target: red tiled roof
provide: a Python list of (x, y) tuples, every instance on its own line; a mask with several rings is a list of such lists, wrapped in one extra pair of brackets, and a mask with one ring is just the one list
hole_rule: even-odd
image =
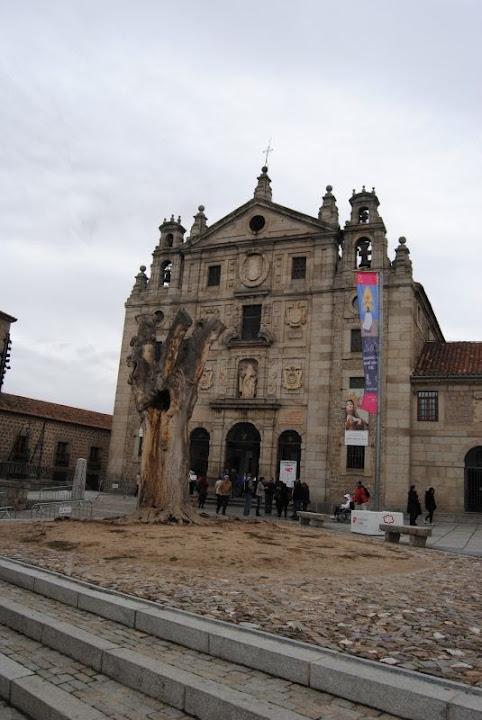
[(24, 397), (2, 393), (0, 393), (0, 411), (30, 415), (57, 421), (93, 427), (107, 430), (111, 430), (112, 420), (112, 416), (107, 414), (76, 408)]
[(482, 376), (482, 342), (449, 342), (445, 343), (435, 342), (426, 342), (417, 361), (412, 377), (459, 377)]

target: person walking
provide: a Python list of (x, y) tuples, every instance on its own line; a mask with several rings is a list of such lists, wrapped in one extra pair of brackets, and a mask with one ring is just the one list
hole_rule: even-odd
[(427, 514), (423, 523), (426, 523), (428, 519), (430, 526), (433, 522), (433, 514), (437, 507), (435, 499), (435, 491), (433, 487), (430, 487), (425, 493), (425, 498), (424, 503)]
[(407, 508), (407, 512), (409, 515), (409, 523), (412, 527), (417, 525), (416, 520), (418, 516), (422, 513), (422, 511), (418, 495), (415, 485), (411, 485), (408, 493)]
[(215, 485), (215, 489), (216, 501), (217, 504), (216, 509), (216, 514), (218, 514), (222, 506), (221, 487), (223, 482), (223, 478), (221, 477), (216, 481)]

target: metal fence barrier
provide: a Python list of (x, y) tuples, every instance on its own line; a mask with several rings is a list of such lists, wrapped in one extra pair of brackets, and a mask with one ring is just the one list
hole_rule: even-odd
[(72, 492), (73, 488), (72, 485), (67, 485), (65, 486), (54, 486), (50, 487), (42, 488), (38, 491), (38, 499), (40, 503), (59, 501), (63, 501), (72, 499)]
[(59, 518), (92, 519), (93, 511), (93, 506), (91, 500), (65, 500), (67, 501), (37, 503), (33, 505), (30, 512), (32, 519), (42, 519), (53, 520)]

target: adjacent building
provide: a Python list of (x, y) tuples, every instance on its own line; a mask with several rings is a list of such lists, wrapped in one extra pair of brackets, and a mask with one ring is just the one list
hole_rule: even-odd
[[(311, 216), (275, 203), (266, 166), (258, 177), (253, 198), (210, 226), (201, 204), (188, 235), (179, 218), (164, 219), (148, 275), (142, 265), (127, 302), (109, 457), (107, 486), (134, 488), (142, 445), (142, 431), (128, 381), (127, 359), (140, 315), (155, 317), (159, 349), (179, 308), (184, 308), (194, 320), (218, 315), (227, 329), (211, 349), (199, 387), (199, 398), (190, 425), (191, 467), (213, 481), (224, 467), (277, 478), (281, 460), (296, 463), (296, 474), (309, 483), (313, 504), (322, 509), (337, 501), (361, 479), (373, 489), (376, 469), (380, 507), (404, 510), (409, 484), (416, 484), (420, 492), (430, 485), (436, 488), (439, 506), (454, 511), (482, 511), (482, 438), (482, 342), (447, 343), (422, 285), (414, 280), (408, 245), (402, 236), (390, 258), (386, 230), (375, 189), (352, 192), (350, 216), (342, 228), (332, 187), (328, 185), (318, 212)], [(355, 274), (367, 271), (380, 274), (381, 398), (380, 418), (359, 408), (364, 389), (361, 330)], [(357, 441), (353, 430), (364, 429)]]

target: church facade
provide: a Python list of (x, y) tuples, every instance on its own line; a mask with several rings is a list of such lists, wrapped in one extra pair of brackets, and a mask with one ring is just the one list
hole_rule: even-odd
[[(312, 508), (328, 508), (362, 479), (376, 494), (381, 508), (405, 509), (408, 486), (416, 483), (420, 496), (428, 485), (436, 488), (438, 504), (453, 512), (482, 510), (482, 436), (482, 343), (447, 343), (422, 285), (414, 280), (406, 239), (401, 237), (393, 257), (389, 258), (387, 235), (375, 191), (363, 189), (350, 197), (351, 216), (342, 228), (332, 187), (328, 185), (317, 214), (310, 216), (274, 203), (267, 167), (262, 168), (252, 199), (209, 227), (201, 205), (188, 235), (179, 217), (163, 221), (148, 276), (142, 265), (127, 303), (108, 466), (107, 487), (135, 487), (142, 445), (142, 431), (129, 384), (127, 359), (140, 315), (155, 317), (159, 349), (178, 310), (183, 307), (194, 320), (218, 316), (227, 328), (209, 351), (190, 428), (191, 468), (207, 475), (212, 484), (224, 467), (277, 479), (282, 462), (310, 485)], [(356, 273), (369, 271), (380, 276), (380, 417), (361, 410), (365, 381), (362, 352), (362, 334), (357, 298)]]

